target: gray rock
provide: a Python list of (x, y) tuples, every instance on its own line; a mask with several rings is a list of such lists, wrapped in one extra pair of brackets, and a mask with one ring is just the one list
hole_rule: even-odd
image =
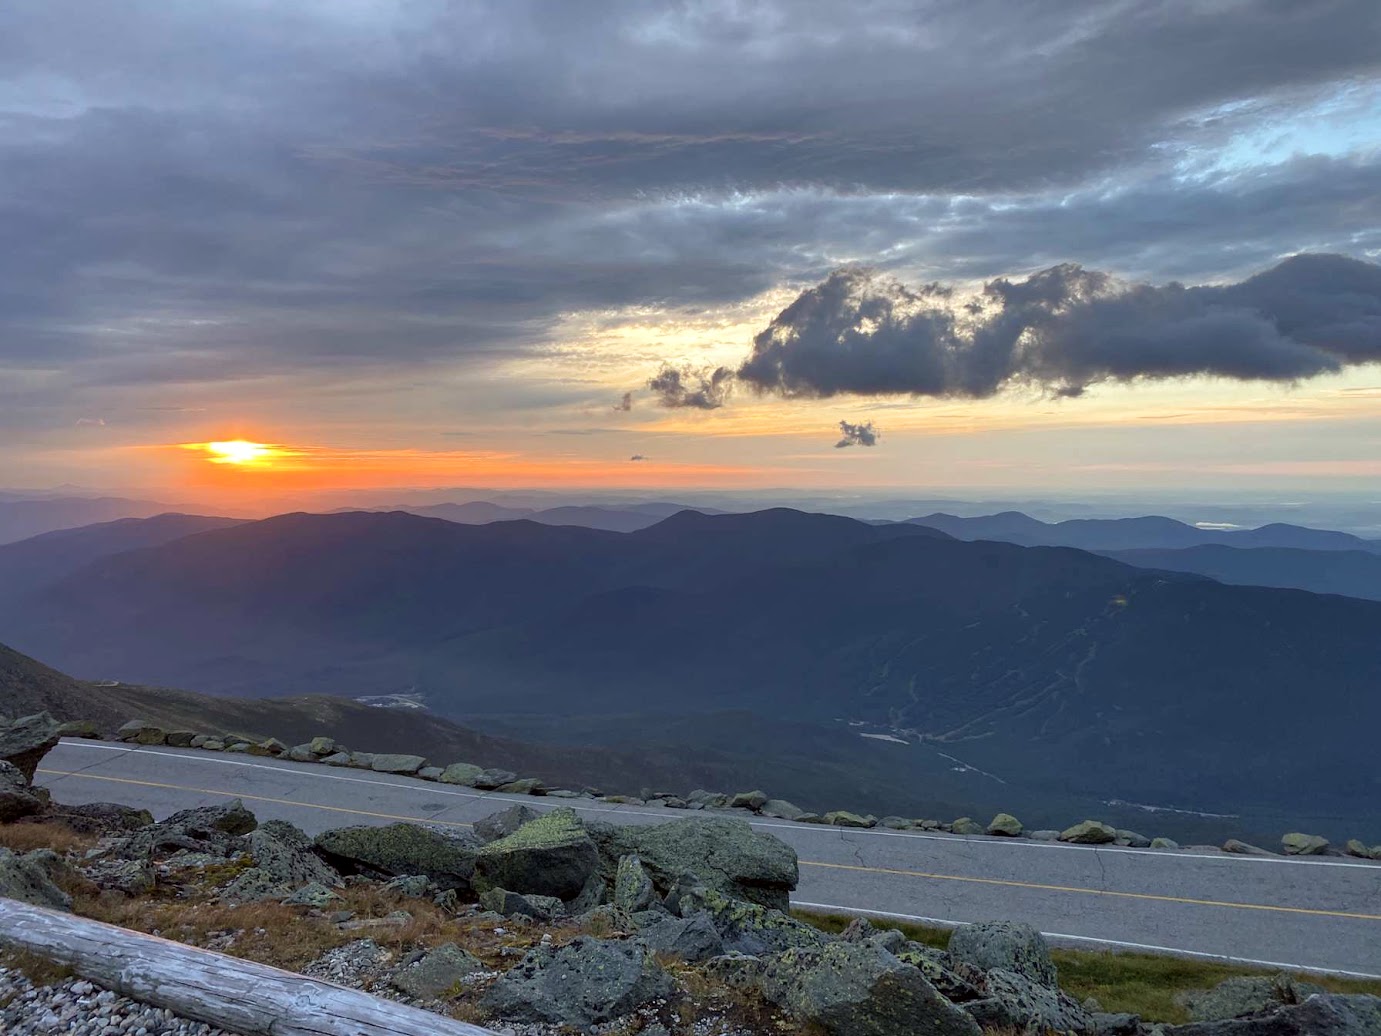
[(1282, 847), (1286, 855), (1322, 855), (1326, 853), (1330, 845), (1329, 841), (1321, 836), (1293, 832), (1282, 836)]
[(350, 753), (338, 752), (318, 759), (322, 764), (330, 766), (346, 767), (351, 765), (352, 757)]
[[(762, 806), (759, 811), (762, 815), (770, 817), (791, 820), (798, 819), (805, 812), (787, 800), (771, 798), (767, 800)], [(668, 800), (666, 805), (671, 806), (674, 800)], [(680, 805), (685, 806), (684, 801)]]
[(987, 824), (986, 833), (990, 835), (1013, 837), (1018, 837), (1022, 835), (1024, 828), (1020, 821), (1008, 813), (999, 813)]
[(510, 771), (496, 768), (483, 769), (473, 780), (470, 784), (475, 788), (483, 790), (495, 790), (518, 779), (518, 775)]
[(193, 740), (197, 735), (196, 731), (178, 730), (168, 732), (165, 737), (165, 743), (170, 746), (175, 747), (190, 747)]
[(522, 916), (530, 917), (540, 921), (550, 921), (566, 913), (564, 904), (559, 898), (535, 894), (522, 894), (499, 888), (491, 888), (482, 893), (479, 898), (480, 904), (486, 909), (507, 917)]
[(304, 743), (290, 748), (286, 754), (287, 758), (294, 761), (305, 762), (317, 762), (319, 757), (311, 750), (309, 745)]
[(224, 741), (218, 738), (209, 738), (200, 746), (203, 750), (212, 751), (222, 751), (226, 748)]
[(115, 736), (116, 740), (149, 745), (155, 745), (164, 744), (166, 737), (166, 731), (147, 721), (140, 719), (135, 719), (127, 722), (117, 729)]
[(60, 737), (67, 737), (87, 739), (99, 739), (103, 736), (100, 726), (93, 721), (87, 720), (74, 720), (60, 724), (58, 732)]
[(113, 858), (103, 858), (87, 862), (79, 867), (82, 874), (99, 888), (118, 892), (128, 895), (144, 895), (156, 888), (156, 870), (148, 861)]
[(174, 851), (184, 851), (216, 858), (223, 858), (245, 847), (242, 837), (257, 828), (257, 820), (238, 798), (227, 803), (179, 811), (163, 821), (141, 828), (128, 837), (117, 850), (119, 855), (132, 859), (150, 859)]
[(425, 766), (418, 771), (416, 775), (420, 779), (437, 782), (443, 772), (443, 768), (436, 766)]
[(1033, 926), (1023, 923), (994, 921), (965, 925), (952, 934), (948, 949), (951, 958), (985, 970), (1000, 969), (1013, 972), (1044, 986), (1057, 987), (1058, 976), (1047, 945), (1042, 935)]
[(1092, 1028), (1092, 1018), (1077, 1001), (1053, 987), (1036, 982), (1025, 976), (998, 967), (988, 972), (984, 986), (984, 998), (964, 1005), (964, 1009), (981, 1025), (987, 1028), (1009, 1028), (1033, 1033), (1086, 1031)]
[(444, 768), (439, 778), (439, 782), (467, 786), (474, 786), (474, 780), (485, 772), (481, 767), (467, 763), (455, 763)]
[(1111, 1013), (1091, 1010), (1092, 1030), (1093, 1036), (1141, 1036), (1144, 1031), (1139, 1015), (1127, 1013)]
[(824, 818), (822, 815), (810, 812), (804, 812), (793, 818), (797, 823), (820, 824), (824, 824)]
[(756, 956), (763, 956), (791, 949), (820, 948), (830, 941), (821, 931), (782, 912), (730, 897), (720, 892), (700, 886), (676, 889), (668, 899), (669, 908), (674, 903), (678, 913), (685, 918), (706, 915), (719, 933), (726, 950)]
[(796, 851), (772, 835), (755, 831), (746, 820), (720, 817), (691, 817), (658, 825), (618, 827), (592, 824), (591, 830), (610, 871), (622, 855), (636, 854), (659, 891), (667, 891), (686, 875), (692, 875), (709, 888), (774, 909), (787, 910), (790, 892), (799, 881)]
[(369, 770), (373, 768), (374, 756), (372, 753), (362, 752), (351, 752), (349, 767)]
[(395, 972), (389, 979), (390, 985), (415, 998), (425, 1000), (438, 999), (458, 989), (468, 976), (484, 971), (484, 965), (475, 957), (452, 942), (440, 946)]
[(763, 792), (759, 790), (749, 792), (739, 793), (733, 796), (729, 802), (730, 808), (739, 808), (757, 811), (767, 802), (769, 797)]
[(483, 818), (474, 824), (472, 830), (483, 842), (488, 843), (513, 834), (524, 824), (537, 818), (540, 814), (526, 805), (518, 804)]
[(328, 909), (343, 898), (331, 888), (319, 883), (313, 882), (303, 886), (285, 897), (282, 901), (285, 905), (302, 906), (322, 910)]
[(407, 775), (414, 774), (427, 764), (425, 758), (416, 755), (396, 754), (374, 754), (371, 763), (371, 769), (376, 772)]
[(643, 944), (580, 937), (562, 948), (538, 947), (528, 952), (520, 963), (494, 983), (481, 999), (481, 1007), (492, 1015), (508, 1020), (545, 1022), (585, 1029), (624, 1015), (674, 993), (676, 986)]
[(250, 737), (242, 734), (226, 734), (222, 738), (227, 749), (238, 746), (242, 746), (246, 747), (256, 743), (256, 739)]
[(649, 909), (657, 900), (653, 883), (636, 854), (629, 854), (620, 857), (618, 862), (612, 900), (615, 908), (630, 914)]
[(541, 796), (546, 794), (545, 784), (539, 779), (535, 778), (522, 778), (500, 785), (496, 790), (502, 793), (513, 794), (524, 794)]
[(1179, 843), (1171, 839), (1163, 837), (1156, 837), (1151, 840), (1150, 848), (1159, 849), (1175, 850), (1180, 848)]
[(27, 784), (32, 784), (39, 761), (60, 741), (59, 726), (49, 713), (42, 712), (16, 719), (0, 728), (0, 761), (7, 762), (19, 770)]
[(833, 810), (823, 815), (822, 822), (829, 825), (852, 828), (871, 828), (876, 826), (876, 818), (869, 816), (865, 816), (843, 810)]
[(1267, 850), (1231, 837), (1224, 842), (1221, 848), (1224, 853), (1259, 856), (1270, 856), (1275, 855)]
[(468, 832), (404, 823), (380, 827), (351, 827), (324, 832), (315, 839), (315, 847), (342, 871), (363, 873), (386, 877), (423, 874), (442, 889), (468, 890), (474, 873), (476, 856), (480, 847), (478, 839)]
[(1345, 844), (1344, 849), (1345, 854), (1351, 856), (1366, 859), (1371, 857), (1370, 849), (1358, 839), (1348, 839)]
[(568, 899), (577, 897), (599, 865), (599, 853), (579, 817), (569, 807), (560, 807), (522, 825), (512, 834), (483, 846), (476, 857), (474, 883), (478, 891), (495, 887)]
[(1163, 1036), (1381, 1036), (1381, 997), (1324, 993), (1311, 996), (1302, 1003), (1282, 1006), (1268, 1013), (1252, 1017), (1200, 1022), (1165, 1028)]
[(315, 736), (307, 743), (307, 747), (313, 755), (321, 757), (334, 754), (342, 749), (337, 745), (334, 739), (328, 736)]
[(400, 896), (415, 898), (422, 898), (427, 896), (432, 888), (432, 884), (427, 875), (404, 875), (393, 878), (384, 883), (381, 890)]
[(287, 751), (287, 746), (282, 742), (275, 738), (269, 738), (258, 745), (258, 750), (266, 755), (273, 756), (279, 756)]
[(66, 911), (71, 909), (71, 899), (53, 880), (64, 869), (60, 859), (50, 850), (36, 850), (21, 856), (5, 848), (0, 848), (0, 896), (43, 907)]
[(60, 822), (80, 834), (94, 835), (99, 837), (128, 834), (154, 824), (154, 816), (146, 810), (115, 803), (90, 803), (78, 805), (54, 804), (49, 806), (45, 813), (47, 818)]
[(722, 808), (728, 805), (729, 797), (725, 794), (707, 791), (702, 789), (697, 789), (686, 796), (687, 802), (692, 805), (696, 805), (705, 808)]
[(313, 884), (325, 887), (339, 887), (342, 883), (340, 875), (314, 852), (312, 839), (289, 822), (271, 819), (245, 837), (245, 847), (255, 864), (234, 879), (223, 893), (229, 899), (244, 902), (286, 897), (303, 885)]
[(0, 761), (0, 823), (6, 823), (40, 812), (44, 807), (43, 801), (33, 793), (29, 782), (19, 768), (6, 761)]
[(1114, 844), (1123, 847), (1145, 848), (1151, 846), (1151, 839), (1134, 831), (1123, 829), (1117, 829)]
[(892, 815), (882, 817), (878, 822), (878, 826), (888, 829), (895, 830), (907, 830), (913, 827), (912, 821), (908, 818)]
[(871, 945), (834, 942), (816, 950), (790, 950), (767, 963), (760, 981), (765, 998), (832, 1036), (980, 1036), (978, 1023), (939, 994), (914, 967)]
[(1236, 976), (1223, 981), (1211, 989), (1187, 991), (1175, 996), (1176, 1003), (1187, 1010), (1192, 1021), (1216, 1021), (1260, 1013), (1287, 1004), (1300, 1003), (1312, 994), (1326, 991), (1321, 987), (1310, 983), (1297, 981), (1293, 976), (1283, 973), (1273, 976)]
[(1059, 836), (1060, 841), (1077, 844), (1109, 844), (1115, 842), (1117, 835), (1116, 829), (1099, 821), (1091, 820), (1086, 820), (1061, 832)]
[(694, 914), (687, 918), (672, 917), (668, 915), (659, 915), (655, 921), (639, 928), (639, 938), (656, 952), (675, 956), (689, 963), (696, 963), (725, 954), (724, 942), (714, 924), (706, 914)]
[(960, 835), (979, 835), (985, 833), (985, 828), (971, 818), (967, 817), (961, 817), (952, 822), (949, 829), (952, 833)]
[[(907, 942), (900, 950), (892, 951), (899, 959), (918, 968), (929, 982), (947, 999), (955, 1003), (962, 1003), (980, 998), (981, 994), (973, 982), (957, 973), (955, 963), (947, 952), (913, 942)], [(968, 965), (956, 965), (976, 979), (982, 974)]]

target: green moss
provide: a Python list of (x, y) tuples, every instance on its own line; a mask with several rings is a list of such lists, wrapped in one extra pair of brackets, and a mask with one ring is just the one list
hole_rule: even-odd
[(516, 850), (557, 848), (575, 844), (588, 839), (586, 830), (574, 811), (566, 807), (561, 807), (524, 824), (515, 832), (480, 849), (480, 856), (493, 856)]

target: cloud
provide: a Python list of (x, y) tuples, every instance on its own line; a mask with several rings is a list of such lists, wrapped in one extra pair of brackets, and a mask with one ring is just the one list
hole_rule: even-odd
[(826, 398), (841, 394), (986, 398), (1012, 385), (1031, 385), (1057, 396), (1078, 396), (1091, 384), (1204, 376), (1289, 383), (1381, 359), (1381, 266), (1337, 255), (1299, 255), (1239, 283), (1216, 286), (1125, 284), (1107, 274), (1064, 263), (1019, 280), (989, 280), (978, 297), (959, 305), (951, 289), (933, 284), (913, 289), (865, 268), (844, 268), (803, 293), (758, 334), (736, 377), (760, 392), (800, 398)]
[(734, 372), (725, 367), (704, 367), (698, 368), (691, 366), (676, 367), (664, 364), (658, 373), (648, 381), (648, 388), (658, 394), (660, 406), (671, 408), (717, 409), (723, 406), (730, 392), (734, 378)]
[(639, 462), (644, 461), (648, 459), (645, 455), (635, 454), (630, 457), (630, 461), (635, 462)]
[(616, 411), (623, 412), (629, 412), (632, 408), (633, 393), (630, 391), (622, 394), (619, 402), (612, 408)]
[(841, 419), (839, 426), (841, 437), (835, 444), (835, 448), (845, 448), (856, 445), (867, 447), (875, 446), (880, 438), (880, 434), (874, 426), (872, 421), (854, 424)]

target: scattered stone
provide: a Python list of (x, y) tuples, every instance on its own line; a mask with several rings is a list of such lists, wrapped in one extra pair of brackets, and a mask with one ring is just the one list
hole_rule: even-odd
[(468, 977), (484, 971), (484, 966), (476, 957), (453, 943), (446, 943), (427, 953), (419, 959), (395, 972), (389, 980), (394, 987), (415, 998), (429, 1000), (440, 998), (457, 990)]
[(44, 807), (43, 801), (33, 793), (29, 781), (19, 768), (6, 761), (0, 761), (0, 823), (7, 823), (40, 812)]
[(1298, 981), (1290, 975), (1282, 973), (1274, 976), (1236, 976), (1223, 981), (1211, 989), (1187, 991), (1175, 996), (1176, 1003), (1187, 1010), (1192, 1021), (1199, 1022), (1224, 1020), (1261, 1013), (1286, 1004), (1300, 1003), (1315, 993), (1326, 992), (1321, 986)]
[(327, 909), (342, 898), (337, 892), (323, 884), (312, 882), (296, 890), (282, 900), (286, 905), (307, 907), (322, 910)]
[(455, 763), (444, 768), (439, 778), (439, 782), (467, 786), (474, 786), (474, 781), (484, 773), (483, 768), (469, 763)]
[(474, 874), (476, 855), (480, 847), (478, 839), (468, 832), (404, 823), (379, 827), (361, 826), (325, 831), (315, 839), (315, 847), (342, 872), (372, 874), (385, 877), (422, 874), (442, 889), (467, 890)]
[(789, 950), (765, 965), (760, 984), (767, 999), (832, 1036), (979, 1036), (979, 1024), (937, 992), (917, 969), (870, 945), (835, 942), (818, 949)]
[(1078, 844), (1109, 844), (1115, 842), (1117, 835), (1117, 830), (1108, 825), (1094, 820), (1086, 820), (1061, 832), (1058, 839), (1063, 842)]
[(8, 763), (20, 771), (26, 783), (31, 785), (39, 762), (47, 752), (57, 745), (60, 739), (59, 726), (49, 713), (41, 712), (16, 719), (0, 727), (0, 760)]
[(987, 824), (986, 833), (990, 835), (1010, 837), (1018, 837), (1022, 835), (1024, 829), (1022, 823), (1010, 814), (1004, 813), (999, 813)]
[(488, 843), (510, 835), (517, 831), (522, 825), (538, 818), (540, 814), (526, 805), (517, 804), (474, 823), (472, 830), (483, 842)]
[(1156, 837), (1151, 840), (1150, 847), (1154, 849), (1176, 850), (1180, 848), (1180, 844), (1174, 840), (1164, 837)]
[(1124, 829), (1117, 829), (1114, 844), (1121, 847), (1145, 848), (1151, 846), (1151, 839), (1136, 832)]
[(173, 747), (191, 747), (191, 742), (197, 735), (195, 731), (179, 730), (167, 732), (164, 740), (166, 744)]
[(578, 816), (569, 807), (560, 807), (522, 825), (512, 834), (484, 845), (475, 859), (474, 885), (480, 891), (495, 887), (568, 899), (578, 896), (599, 864), (599, 853)]
[(1330, 845), (1329, 841), (1321, 836), (1293, 832), (1282, 836), (1282, 847), (1286, 855), (1322, 855), (1326, 853)]
[(635, 853), (619, 857), (613, 894), (613, 904), (615, 908), (630, 914), (649, 909), (657, 902), (653, 882), (643, 867), (639, 858)]
[(480, 1005), (492, 1015), (513, 1020), (547, 1022), (575, 1027), (584, 1031), (673, 994), (676, 985), (641, 943), (580, 937), (562, 948), (538, 947), (528, 952), (517, 966), (502, 976), (485, 994)]
[(877, 820), (870, 816), (866, 817), (844, 810), (836, 810), (825, 813), (821, 821), (828, 825), (853, 828), (871, 828), (876, 826)]
[(947, 949), (953, 960), (967, 963), (984, 970), (1001, 969), (1015, 973), (1043, 986), (1056, 987), (1058, 976), (1047, 945), (1042, 935), (1031, 924), (993, 921), (966, 925), (953, 932)]
[(961, 817), (952, 822), (949, 828), (952, 833), (959, 835), (980, 835), (985, 833), (985, 828), (971, 818), (967, 817)]
[(405, 775), (414, 774), (427, 764), (425, 758), (416, 755), (396, 754), (374, 754), (372, 759), (370, 768), (376, 772)]
[(525, 916), (541, 921), (549, 921), (566, 913), (564, 904), (559, 898), (535, 894), (523, 894), (500, 888), (491, 888), (482, 893), (479, 901), (484, 908), (506, 917)]
[(518, 779), (518, 775), (510, 771), (494, 768), (481, 770), (470, 783), (476, 788), (482, 790), (495, 790)]
[[(798, 820), (805, 812), (787, 800), (774, 798), (766, 801), (759, 810), (761, 815), (781, 819)], [(673, 801), (668, 799), (666, 805), (671, 806)], [(684, 807), (685, 803), (683, 801), (680, 806)]]
[(9, 1036), (51, 1036), (57, 1032), (68, 1036), (159, 1036), (232, 1036), (224, 1031), (208, 1024), (176, 1016), (167, 1010), (136, 1001), (96, 987), (90, 982), (69, 978), (38, 986), (19, 970), (0, 968), (0, 1031)]
[(1270, 856), (1275, 855), (1269, 851), (1234, 838), (1231, 838), (1224, 842), (1221, 848), (1224, 853), (1259, 856)]
[(69, 737), (87, 739), (99, 739), (103, 736), (101, 729), (94, 721), (86, 720), (74, 720), (60, 724), (58, 732), (60, 737)]
[(730, 808), (739, 808), (751, 810), (755, 812), (761, 809), (768, 800), (767, 794), (759, 790), (735, 794), (730, 800), (728, 804)]
[(522, 778), (500, 785), (496, 790), (502, 793), (515, 794), (544, 795), (546, 791), (545, 786), (542, 781), (536, 778)]
[(656, 952), (673, 955), (689, 963), (696, 963), (720, 956), (725, 952), (724, 942), (714, 924), (706, 914), (695, 914), (685, 919), (660, 914), (656, 920), (639, 928), (639, 938)]

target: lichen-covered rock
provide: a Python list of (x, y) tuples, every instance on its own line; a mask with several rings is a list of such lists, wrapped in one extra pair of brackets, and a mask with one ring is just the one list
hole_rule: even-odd
[(691, 792), (686, 798), (689, 804), (703, 808), (722, 808), (728, 805), (729, 798), (726, 794), (708, 791), (703, 789), (698, 789)]
[(522, 825), (538, 818), (540, 814), (526, 805), (518, 804), (490, 815), (474, 823), (472, 830), (485, 843), (491, 842), (515, 833)]
[(693, 817), (657, 825), (620, 827), (590, 825), (610, 871), (622, 855), (636, 854), (657, 888), (663, 894), (688, 874), (707, 887), (772, 909), (787, 910), (790, 892), (799, 881), (796, 851), (771, 834), (755, 831), (747, 821), (734, 818)]
[(759, 789), (753, 791), (735, 794), (729, 801), (730, 808), (739, 808), (757, 811), (768, 801), (768, 796)]
[[(425, 758), (417, 755), (399, 754), (375, 754), (372, 759), (371, 769), (376, 772), (405, 775), (414, 774), (427, 764)], [(313, 752), (314, 755), (322, 754)]]
[(671, 996), (676, 986), (643, 944), (633, 941), (615, 941), (581, 937), (560, 948), (539, 947), (529, 951), (517, 966), (505, 974), (485, 993), (480, 1006), (489, 1013), (504, 1020), (544, 1022), (584, 1029), (625, 1015), (652, 1002)]
[(333, 754), (322, 757), (318, 760), (324, 765), (340, 767), (347, 767), (351, 765), (351, 754), (347, 752), (338, 752)]
[(446, 943), (427, 953), (419, 959), (401, 968), (390, 977), (390, 984), (410, 996), (425, 1000), (437, 999), (457, 989), (467, 977), (485, 971), (484, 966), (476, 957), (453, 943)]
[(1134, 831), (1123, 829), (1116, 829), (1116, 836), (1113, 844), (1123, 847), (1145, 848), (1151, 846), (1151, 839)]
[(58, 732), (60, 737), (68, 737), (84, 739), (100, 739), (102, 735), (101, 727), (93, 721), (87, 720), (72, 720), (60, 724)]
[(619, 858), (613, 892), (613, 904), (615, 908), (630, 914), (650, 908), (657, 901), (653, 883), (636, 854), (629, 854)]
[(1381, 1032), (1381, 996), (1321, 993), (1309, 997), (1301, 1003), (1284, 1005), (1261, 1015), (1215, 1021), (1199, 1022), (1162, 1029), (1163, 1036), (1378, 1036)]
[[(767, 800), (762, 806), (759, 811), (761, 815), (780, 819), (795, 820), (803, 815), (804, 811), (787, 800), (773, 798)], [(666, 804), (671, 807), (673, 800), (667, 800)]]
[(156, 888), (156, 873), (152, 864), (145, 860), (135, 860), (106, 857), (80, 864), (78, 868), (84, 877), (101, 889), (114, 891), (133, 896), (146, 894)]
[(478, 839), (468, 832), (406, 823), (399, 823), (380, 827), (361, 826), (331, 830), (316, 836), (315, 847), (341, 871), (388, 877), (421, 874), (426, 875), (441, 889), (467, 890), (474, 874), (476, 855), (480, 847)]
[(313, 752), (308, 744), (304, 743), (290, 747), (286, 753), (286, 757), (292, 761), (305, 762), (316, 762), (320, 758)]
[(830, 940), (821, 931), (782, 912), (728, 896), (718, 891), (700, 886), (685, 888), (678, 887), (668, 899), (668, 907), (674, 903), (677, 912), (686, 919), (702, 914), (708, 917), (720, 935), (726, 950), (754, 956), (760, 956), (795, 948), (819, 948)]
[(341, 876), (314, 852), (312, 839), (290, 823), (280, 820), (270, 820), (246, 836), (246, 849), (255, 865), (240, 875), (223, 892), (227, 898), (243, 902), (285, 897), (302, 886), (312, 883), (332, 888), (341, 884)]
[[(892, 952), (901, 960), (918, 968), (930, 983), (951, 1002), (960, 1003), (978, 999), (981, 994), (975, 984), (955, 970), (956, 965), (947, 952), (909, 941), (902, 948)], [(959, 964), (958, 968), (977, 978), (976, 970), (970, 966)]]
[(1034, 1033), (1086, 1031), (1092, 1028), (1093, 1020), (1087, 1011), (1076, 1001), (1056, 988), (1038, 983), (1023, 975), (999, 968), (988, 971), (984, 985), (984, 997), (962, 1006), (984, 1028), (1004, 1028)]
[(470, 783), (474, 787), (481, 790), (496, 790), (505, 785), (518, 780), (518, 774), (498, 768), (489, 768), (480, 771)]
[(1021, 822), (1008, 813), (999, 813), (987, 824), (986, 833), (990, 835), (1012, 837), (1018, 837), (1022, 835), (1024, 829)]
[(59, 726), (49, 713), (42, 712), (16, 719), (0, 727), (0, 760), (10, 764), (19, 770), (27, 784), (32, 784), (37, 767), (44, 755), (59, 743)]
[(1158, 836), (1152, 839), (1149, 848), (1158, 849), (1175, 850), (1180, 848), (1179, 843), (1172, 839)]
[(282, 900), (285, 905), (296, 906), (302, 906), (320, 910), (328, 909), (343, 899), (334, 889), (322, 884), (313, 882), (297, 889)]
[(166, 737), (166, 731), (159, 727), (142, 719), (133, 719), (120, 726), (115, 733), (116, 740), (149, 745), (164, 744)]
[(5, 761), (0, 761), (0, 823), (6, 823), (41, 812), (44, 805), (41, 799), (33, 793), (29, 782), (19, 768)]
[(333, 754), (341, 750), (337, 745), (334, 739), (328, 736), (314, 736), (307, 744), (308, 749), (313, 755), (321, 757)]
[(1111, 826), (1095, 820), (1086, 820), (1062, 831), (1059, 836), (1059, 841), (1077, 844), (1111, 844), (1117, 839), (1117, 831)]
[(1260, 1013), (1287, 1004), (1299, 1003), (1314, 993), (1324, 992), (1323, 988), (1314, 984), (1300, 981), (1290, 975), (1282, 973), (1274, 976), (1234, 976), (1207, 990), (1193, 990), (1180, 993), (1174, 998), (1177, 1004), (1187, 1010), (1192, 1021), (1216, 1021)]
[(121, 804), (111, 803), (89, 803), (80, 805), (52, 804), (45, 811), (45, 818), (59, 822), (80, 834), (93, 835), (100, 837), (127, 834), (155, 824), (154, 817), (149, 811)]
[(1001, 969), (1015, 973), (1044, 986), (1057, 987), (1058, 975), (1044, 938), (1032, 925), (1015, 922), (981, 922), (960, 927), (951, 935), (948, 951), (953, 960), (970, 964), (984, 970)]
[(496, 790), (502, 793), (511, 794), (545, 795), (546, 787), (540, 779), (534, 778), (522, 778), (500, 785)]
[(976, 821), (968, 817), (961, 817), (953, 821), (950, 825), (950, 831), (955, 834), (960, 835), (979, 835), (985, 833), (985, 828)]
[(1327, 852), (1330, 845), (1329, 841), (1321, 836), (1295, 832), (1286, 834), (1282, 838), (1282, 847), (1286, 855), (1321, 855)]
[(484, 773), (483, 768), (469, 763), (455, 763), (444, 768), (438, 779), (440, 782), (465, 786), (474, 786), (474, 780)]
[(565, 900), (577, 897), (599, 865), (599, 852), (578, 816), (569, 808), (561, 807), (525, 823), (513, 833), (483, 846), (476, 857), (474, 879), (475, 889), (504, 888), (518, 892), (553, 896)]
[(1347, 840), (1344, 846), (1344, 852), (1350, 856), (1366, 859), (1371, 857), (1370, 849), (1363, 843), (1356, 838)]
[(355, 768), (369, 770), (373, 768), (374, 756), (372, 753), (362, 752), (351, 752), (349, 766)]
[(1229, 838), (1221, 845), (1221, 850), (1226, 853), (1259, 856), (1269, 856), (1276, 855), (1265, 849), (1234, 838)]
[(197, 735), (195, 731), (179, 730), (169, 732), (165, 735), (164, 742), (168, 745), (174, 747), (190, 747), (193, 740)]
[(200, 807), (178, 812), (163, 821), (137, 830), (116, 850), (119, 855), (133, 859), (149, 859), (178, 850), (218, 857), (224, 857), (243, 848), (242, 836), (254, 830), (258, 824), (254, 814), (245, 808), (240, 799), (234, 799), (223, 805)]
[(0, 897), (11, 898), (34, 905), (65, 911), (71, 909), (71, 898), (53, 881), (65, 867), (52, 850), (40, 849), (21, 856), (5, 848), (0, 848)]
[(790, 950), (767, 963), (760, 981), (763, 994), (771, 1002), (834, 1036), (980, 1036), (977, 1023), (936, 991), (918, 970), (884, 951), (866, 944), (835, 942), (818, 949)]
[(834, 826), (854, 828), (870, 828), (876, 826), (877, 820), (870, 816), (864, 816), (844, 810), (833, 810), (824, 814), (823, 823)]
[(639, 938), (656, 952), (675, 956), (689, 963), (696, 963), (725, 954), (725, 943), (707, 914), (695, 914), (685, 919), (662, 914), (650, 923), (639, 927)]
[(536, 894), (523, 894), (500, 888), (489, 888), (479, 896), (480, 904), (486, 909), (507, 917), (520, 916), (530, 917), (540, 921), (549, 921), (566, 913), (564, 902), (558, 898)]

